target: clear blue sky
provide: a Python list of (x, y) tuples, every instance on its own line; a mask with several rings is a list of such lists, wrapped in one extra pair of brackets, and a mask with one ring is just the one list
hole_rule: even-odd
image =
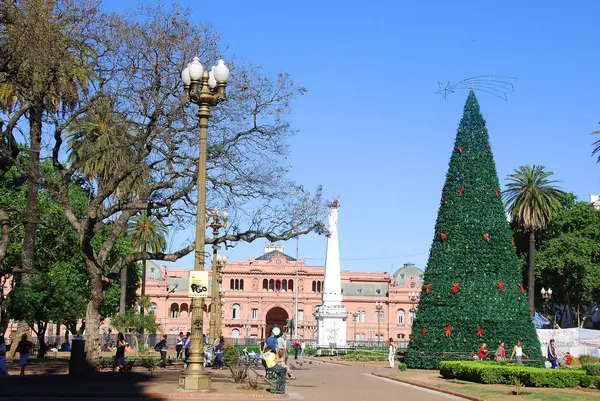
[[(296, 1), (236, 1), (214, 2), (182, 0), (181, 4), (195, 8), (194, 19), (214, 24), (229, 52), (224, 57), (243, 57), (263, 65), (267, 72), (286, 71), (310, 91), (293, 105), (292, 124), (300, 132), (291, 142), (292, 178), (310, 189), (322, 183), (327, 195), (340, 198), (340, 247), (343, 270), (392, 271), (409, 260), (422, 268), (426, 265), (443, 182), (467, 91), (460, 91), (444, 99), (435, 93), (438, 81), (457, 81), (473, 76), (493, 74), (518, 77), (514, 92), (509, 94), (507, 102), (483, 93), (477, 94), (487, 123), (500, 180), (521, 164), (543, 164), (557, 176), (564, 188), (586, 201), (590, 192), (600, 192), (600, 167), (591, 156), (592, 131), (600, 128), (600, 36), (597, 30), (600, 4), (597, 0), (493, 1)], [(324, 263), (326, 237), (312, 235), (300, 239), (300, 256), (315, 265)], [(260, 255), (265, 242), (239, 245), (227, 253), (232, 259), (245, 259)], [(136, 2), (109, 0), (106, 8), (120, 11)], [(187, 257), (172, 265), (192, 267), (192, 257)], [(295, 242), (286, 244), (286, 252), (295, 256)]]

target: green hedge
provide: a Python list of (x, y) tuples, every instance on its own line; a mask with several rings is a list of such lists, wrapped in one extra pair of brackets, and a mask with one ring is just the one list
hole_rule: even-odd
[(552, 387), (559, 388), (580, 386), (581, 378), (586, 375), (586, 371), (579, 369), (550, 369), (511, 365), (488, 362), (444, 361), (440, 363), (440, 373), (444, 378), (457, 379), (487, 384), (506, 384), (511, 385), (515, 383), (515, 379), (519, 379), (522, 384), (528, 387)]
[(592, 376), (600, 376), (600, 364), (583, 364), (582, 367), (587, 373), (587, 375)]

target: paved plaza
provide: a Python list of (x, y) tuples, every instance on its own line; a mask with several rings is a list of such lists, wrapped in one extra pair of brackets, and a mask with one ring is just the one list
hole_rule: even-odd
[[(388, 374), (392, 372), (391, 369), (380, 366), (358, 365), (346, 366), (330, 363), (324, 363), (314, 362), (309, 369), (292, 371), (298, 379), (288, 381), (286, 395), (283, 399), (313, 401), (383, 401), (396, 399), (425, 401), (460, 400), (460, 398), (408, 385), (391, 380), (373, 376), (372, 373)], [(24, 398), (10, 397), (11, 400), (35, 401), (33, 400), (67, 399), (71, 401), (82, 400), (93, 400), (89, 398), (34, 398), (28, 397)], [(187, 393), (172, 393), (170, 398), (189, 399)], [(249, 399), (240, 394), (234, 399)], [(165, 374), (161, 372), (156, 372), (156, 376)], [(140, 394), (140, 398), (150, 398), (145, 396)], [(115, 401), (122, 398), (109, 398)], [(133, 395), (129, 395), (127, 399), (131, 400)], [(262, 393), (269, 397), (268, 393)], [(108, 398), (96, 398), (105, 400)]]

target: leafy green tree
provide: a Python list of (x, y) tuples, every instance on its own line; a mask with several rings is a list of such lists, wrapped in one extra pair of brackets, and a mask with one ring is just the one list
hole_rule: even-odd
[[(42, 0), (8, 0), (3, 2), (0, 29), (0, 53), (4, 57), (0, 74), (0, 110), (8, 116), (7, 129), (2, 132), (2, 139), (12, 143), (16, 142), (12, 131), (22, 117), (27, 117), (29, 129), (25, 134), (28, 138), (27, 163), (23, 170), (27, 178), (27, 202), (24, 213), (22, 269), (24, 273), (22, 280), (26, 282), (35, 271), (36, 233), (38, 229), (37, 211), (44, 116), (50, 118), (59, 112), (74, 111), (82, 94), (86, 92), (92, 72), (90, 67), (92, 52), (87, 44), (89, 39), (81, 36), (81, 27), (92, 21), (97, 10), (87, 2), (76, 2), (69, 0), (46, 1)], [(17, 337), (26, 330), (26, 324), (19, 323)]]
[(469, 359), (482, 343), (497, 344), (500, 340), (513, 345), (519, 338), (523, 339), (528, 355), (535, 361), (541, 361), (539, 341), (528, 310), (516, 252), (511, 243), (512, 237), (500, 195), (499, 182), (492, 154), (487, 130), (475, 94), (472, 90), (467, 99), (459, 126), (444, 186), (428, 263), (424, 276), (424, 281), (407, 353), (407, 365), (412, 368), (438, 368), (440, 360), (447, 358), (458, 359)]
[(536, 232), (543, 230), (547, 227), (551, 220), (560, 210), (561, 200), (564, 194), (562, 190), (555, 186), (556, 181), (550, 179), (553, 173), (544, 170), (544, 166), (535, 165), (531, 166), (527, 165), (520, 167), (507, 177), (508, 182), (507, 187), (503, 194), (507, 208), (512, 218), (520, 228), (529, 234), (528, 271), (528, 302), (531, 315), (535, 314), (535, 266)]
[(600, 302), (600, 212), (592, 207), (586, 202), (577, 202), (575, 196), (571, 194), (567, 194), (558, 213), (553, 219), (545, 231), (540, 232), (538, 240), (539, 245), (537, 255), (537, 281), (540, 286), (553, 288), (552, 304), (556, 306), (555, 310), (560, 313), (559, 322), (562, 326), (569, 326), (574, 324), (573, 312), (579, 313), (584, 319), (594, 312)]

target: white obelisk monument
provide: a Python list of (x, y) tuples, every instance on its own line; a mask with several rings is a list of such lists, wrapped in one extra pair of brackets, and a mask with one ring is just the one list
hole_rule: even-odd
[(324, 287), (322, 295), (322, 304), (316, 308), (315, 317), (317, 322), (318, 344), (319, 347), (346, 347), (346, 321), (348, 314), (342, 303), (342, 299), (338, 231), (338, 218), (339, 204), (336, 200), (330, 203), (330, 208), (328, 220), (328, 234), (324, 280)]

